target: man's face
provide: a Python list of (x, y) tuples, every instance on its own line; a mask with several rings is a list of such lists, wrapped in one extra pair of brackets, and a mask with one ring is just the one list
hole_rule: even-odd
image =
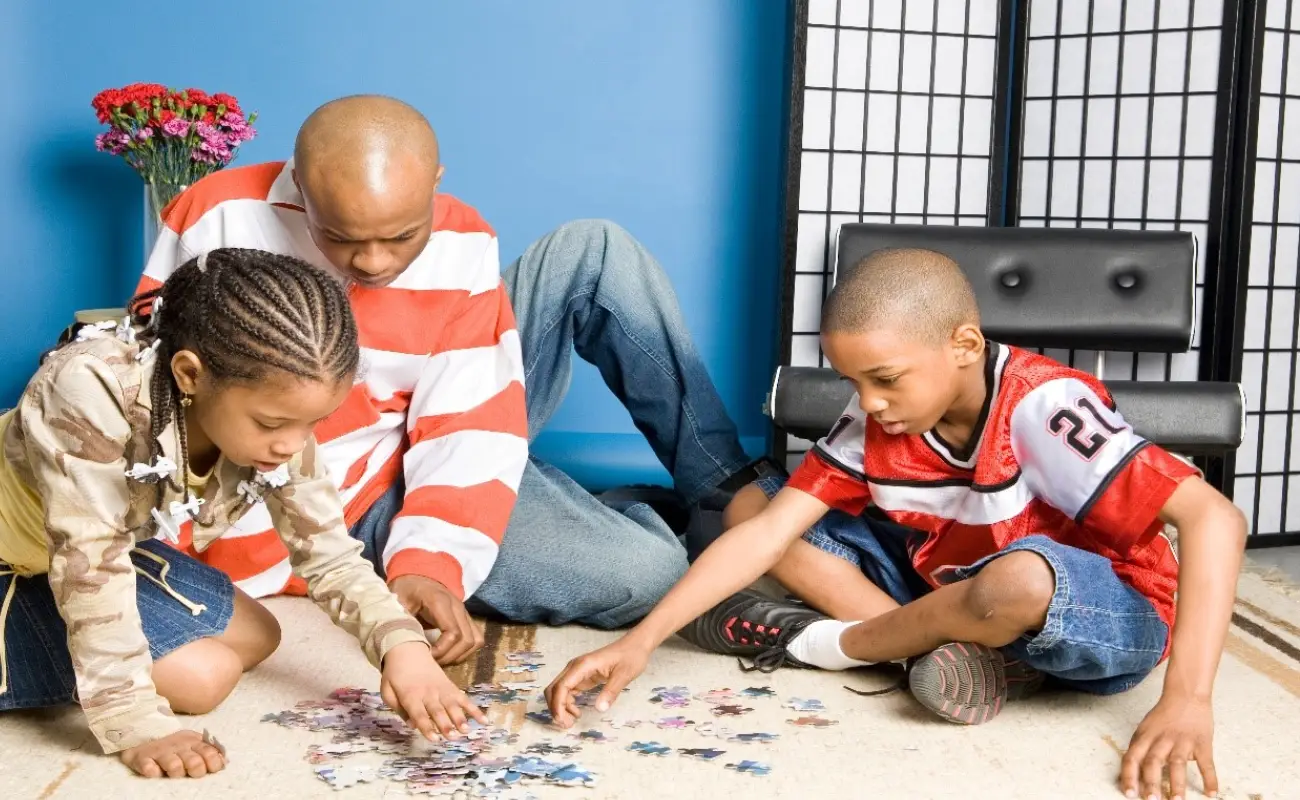
[(862, 333), (827, 333), (822, 336), (823, 350), (836, 371), (856, 386), (862, 411), (873, 417), (891, 435), (924, 433), (934, 427), (948, 410), (960, 390), (960, 364), (964, 359), (949, 344), (933, 345), (893, 330), (879, 330)]
[(431, 235), (433, 204), (437, 181), (400, 177), (381, 184), (381, 190), (344, 186), (331, 182), (329, 176), (314, 176), (311, 180), (298, 183), (303, 195), (309, 232), (315, 244), (332, 264), (349, 279), (369, 288), (386, 286), (398, 277), (424, 249)]

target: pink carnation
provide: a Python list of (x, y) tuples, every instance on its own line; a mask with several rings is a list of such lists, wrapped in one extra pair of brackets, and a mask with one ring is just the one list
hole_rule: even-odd
[(117, 129), (116, 128), (96, 136), (95, 141), (96, 149), (103, 152), (108, 152), (114, 155), (119, 155), (125, 151), (129, 138), (125, 132)]
[(154, 134), (152, 127), (145, 127), (140, 129), (136, 133), (135, 138), (140, 141), (148, 141)]
[(183, 118), (177, 117), (163, 123), (162, 128), (164, 134), (175, 137), (183, 137), (189, 134), (190, 128), (190, 123)]

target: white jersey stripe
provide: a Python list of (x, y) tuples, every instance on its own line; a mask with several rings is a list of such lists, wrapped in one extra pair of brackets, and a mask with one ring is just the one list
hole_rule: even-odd
[(1023, 479), (1018, 478), (1011, 485), (992, 491), (975, 491), (968, 485), (908, 485), (868, 483), (872, 499), (876, 505), (887, 512), (920, 513), (969, 525), (990, 525), (1012, 519), (1021, 514), (1035, 497)]

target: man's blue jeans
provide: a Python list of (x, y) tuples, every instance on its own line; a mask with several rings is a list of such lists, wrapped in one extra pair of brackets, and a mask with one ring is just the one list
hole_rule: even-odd
[[(691, 504), (749, 462), (732, 423), (689, 336), (670, 282), (650, 253), (624, 230), (605, 221), (580, 221), (567, 224), (532, 245), (504, 274), (519, 329), (524, 361), (529, 440), (534, 440), (561, 403), (570, 385), (573, 352), (596, 366), (674, 480), (675, 489)], [(559, 624), (574, 621), (604, 628), (622, 627), (644, 616), (687, 569), (686, 551), (672, 530), (648, 505), (637, 503), (616, 510), (602, 503), (560, 470), (533, 457), (524, 471), (514, 512), (493, 570), (467, 606), (476, 613), (493, 613), (515, 621)], [(403, 488), (399, 482), (356, 523), (351, 534), (365, 543), (365, 555), (378, 564), (392, 519), (401, 508)]]

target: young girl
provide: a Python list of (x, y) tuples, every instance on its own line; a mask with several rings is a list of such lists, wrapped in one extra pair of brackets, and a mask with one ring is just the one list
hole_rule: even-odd
[(266, 502), (295, 572), (308, 583), (310, 596), (341, 627), (358, 637), (368, 660), (382, 671), (382, 697), (427, 736), (467, 731), (466, 715), (485, 723), (482, 712), (444, 675), (433, 659), (421, 625), (405, 611), (346, 532), (340, 500), (314, 449), (313, 427), (340, 406), (351, 389), (359, 360), (356, 329), (343, 288), (325, 273), (297, 259), (253, 250), (220, 249), (184, 264), (160, 289), (137, 298), (123, 322), (90, 327), (47, 357), (14, 410), (0, 416), (4, 450), (0, 463), (0, 710), (79, 702), (99, 743), (142, 776), (197, 777), (224, 768), (224, 752), (214, 740), (182, 728), (172, 712), (207, 713), (227, 696), (243, 672), (268, 657), (279, 641), (275, 618), (218, 572), (159, 540), (203, 550), (215, 546), (253, 503)]

